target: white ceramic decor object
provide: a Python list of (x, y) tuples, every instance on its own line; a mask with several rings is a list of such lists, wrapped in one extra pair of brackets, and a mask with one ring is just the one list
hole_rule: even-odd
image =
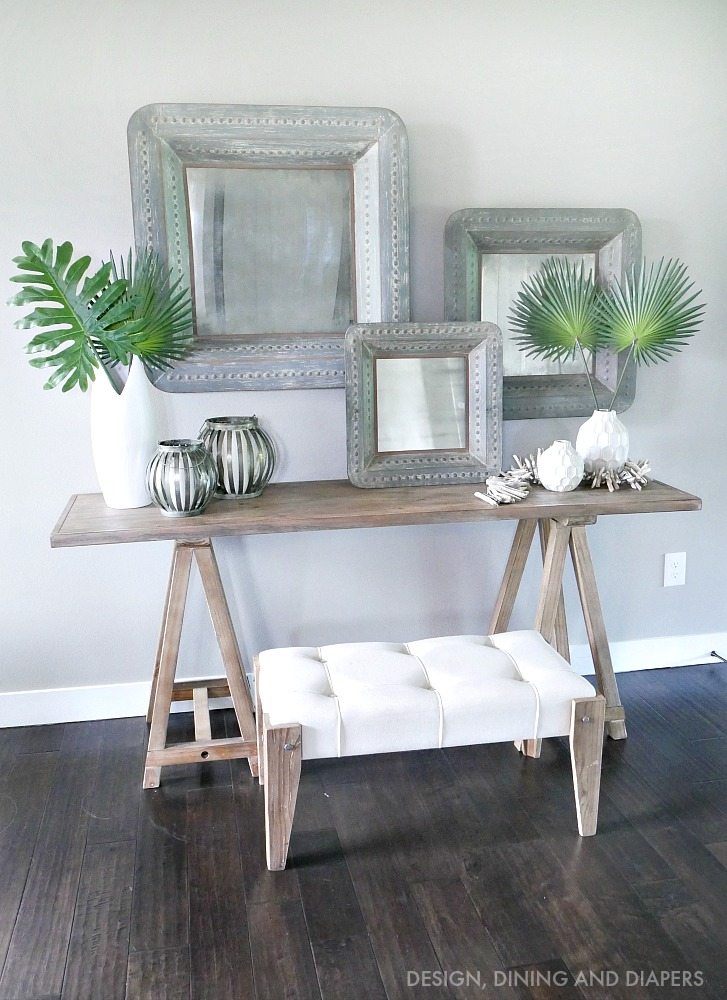
[(557, 492), (568, 492), (574, 490), (580, 483), (584, 474), (584, 461), (570, 442), (566, 440), (556, 440), (551, 446), (540, 454), (537, 461), (537, 467), (538, 477), (545, 489)]
[(619, 470), (627, 460), (629, 451), (629, 432), (613, 410), (594, 410), (593, 414), (579, 429), (576, 440), (576, 449), (584, 460), (586, 473), (593, 473), (604, 470)]
[(91, 437), (93, 458), (100, 487), (107, 506), (117, 509), (127, 509), (148, 506), (151, 502), (147, 489), (145, 476), (147, 465), (155, 452), (159, 437), (154, 392), (141, 362), (134, 358), (130, 367), (127, 380), (120, 394), (116, 391), (104, 371), (98, 372), (91, 388)]

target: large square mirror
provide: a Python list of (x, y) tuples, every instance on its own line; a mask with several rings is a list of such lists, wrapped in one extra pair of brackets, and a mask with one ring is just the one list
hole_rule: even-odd
[(450, 484), (482, 481), (500, 470), (501, 427), (501, 335), (496, 326), (488, 323), (462, 324), (368, 324), (351, 326), (346, 336), (346, 376), (349, 479), (355, 486), (369, 487)]
[[(452, 214), (445, 228), (445, 314), (448, 320), (476, 319), (496, 323), (503, 332), (503, 411), (505, 419), (590, 415), (593, 409), (593, 398), (580, 358), (560, 363), (529, 357), (517, 348), (510, 327), (510, 311), (524, 280), (532, 276), (549, 257), (558, 256), (571, 263), (580, 263), (604, 287), (615, 278), (620, 279), (641, 257), (641, 228), (635, 213), (622, 209), (466, 209)], [(631, 364), (624, 373), (625, 359), (605, 350), (590, 358), (591, 374), (599, 405), (607, 406), (623, 372), (617, 407), (620, 411), (629, 407), (635, 395), (635, 367)]]
[(408, 154), (405, 127), (392, 111), (372, 108), (325, 108), (155, 104), (139, 109), (129, 122), (129, 144), (136, 246), (154, 248), (177, 276), (189, 284), (192, 293), (194, 349), (184, 361), (157, 377), (158, 387), (171, 391), (331, 387), (344, 385), (343, 337), (351, 322), (407, 321), (409, 313), (408, 270)]

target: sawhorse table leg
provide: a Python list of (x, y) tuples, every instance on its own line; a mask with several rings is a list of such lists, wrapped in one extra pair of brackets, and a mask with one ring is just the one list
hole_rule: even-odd
[[(616, 683), (585, 526), (596, 521), (594, 517), (557, 520), (542, 519), (538, 522), (544, 566), (534, 627), (568, 660), (568, 637), (563, 598), (562, 583), (566, 554), (570, 551), (596, 675), (598, 691), (606, 697), (606, 731), (612, 739), (626, 739), (625, 716)], [(507, 630), (527, 558), (535, 533), (535, 521), (521, 520), (518, 525), (490, 624), (490, 634)], [(540, 756), (540, 740), (526, 740), (519, 746), (527, 756)]]
[[(252, 703), (236, 638), (211, 541), (205, 539), (188, 543), (176, 542), (172, 563), (152, 683), (148, 715), (150, 729), (143, 784), (144, 789), (158, 787), (163, 765), (229, 759), (248, 758), (252, 774), (257, 776), (258, 762)], [(197, 564), (225, 669), (226, 677), (194, 681), (175, 681), (182, 627), (191, 567), (193, 558)], [(211, 739), (208, 698), (231, 696), (241, 736), (225, 739)], [(167, 746), (166, 739), (171, 703), (175, 700), (193, 701), (195, 729), (195, 741)]]

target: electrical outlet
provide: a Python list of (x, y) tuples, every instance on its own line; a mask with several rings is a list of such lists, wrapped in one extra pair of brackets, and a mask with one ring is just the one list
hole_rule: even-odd
[(663, 584), (665, 587), (672, 586), (680, 586), (685, 584), (686, 568), (686, 552), (667, 553), (664, 558), (664, 577)]

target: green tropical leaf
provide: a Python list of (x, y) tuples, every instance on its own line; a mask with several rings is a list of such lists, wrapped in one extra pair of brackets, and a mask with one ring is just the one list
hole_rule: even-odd
[(694, 285), (689, 279), (686, 266), (678, 260), (670, 260), (665, 263), (663, 258), (656, 267), (652, 264), (648, 271), (645, 264), (632, 270), (623, 284), (614, 283), (601, 304), (602, 315), (609, 345), (616, 351), (629, 350), (637, 364), (651, 364), (667, 360), (686, 345), (702, 321), (705, 307), (698, 299), (700, 291), (689, 294)]
[(122, 257), (117, 265), (112, 255), (111, 265), (114, 278), (128, 280), (128, 298), (133, 307), (129, 335), (133, 353), (142, 359), (147, 368), (161, 370), (168, 369), (188, 352), (192, 342), (192, 307), (190, 295), (180, 278), (173, 280), (169, 270), (165, 268), (157, 254), (148, 250), (139, 253), (134, 261), (130, 252), (125, 265)]
[(599, 304), (602, 293), (590, 274), (586, 274), (581, 264), (570, 265), (563, 258), (553, 257), (545, 261), (539, 271), (523, 283), (510, 312), (510, 324), (517, 334), (514, 338), (516, 345), (527, 355), (552, 360), (565, 361), (586, 350), (593, 352), (603, 344), (603, 331), (600, 323)]
[(20, 271), (10, 279), (24, 286), (9, 300), (12, 305), (32, 307), (31, 311), (16, 323), (17, 328), (39, 330), (25, 348), (33, 357), (30, 362), (34, 367), (55, 369), (45, 384), (45, 389), (61, 385), (64, 392), (77, 385), (85, 391), (100, 366), (108, 370), (119, 364), (127, 366), (135, 355), (150, 369), (168, 369), (188, 351), (192, 337), (192, 309), (190, 296), (180, 279), (173, 281), (157, 255), (151, 251), (140, 252), (135, 263), (130, 251), (126, 266), (117, 267), (113, 258), (89, 275), (91, 260), (86, 255), (73, 261), (73, 247), (68, 241), (55, 248), (52, 240), (46, 239), (40, 248), (31, 242), (22, 243), (23, 255), (14, 259)]
[(46, 389), (61, 384), (64, 392), (77, 385), (84, 391), (94, 379), (101, 362), (99, 349), (111, 341), (115, 360), (130, 361), (129, 345), (123, 348), (118, 328), (110, 338), (107, 324), (109, 314), (118, 325), (131, 317), (131, 307), (123, 301), (128, 283), (122, 279), (109, 282), (110, 265), (105, 265), (79, 286), (90, 265), (90, 258), (82, 257), (72, 264), (73, 246), (67, 242), (59, 245), (55, 251), (52, 240), (46, 239), (40, 248), (31, 242), (22, 243), (23, 255), (13, 259), (21, 272), (10, 279), (25, 286), (10, 299), (11, 304), (19, 306), (32, 305), (34, 309), (15, 324), (21, 329), (40, 328), (42, 332), (33, 337), (27, 347), (29, 353), (43, 355), (30, 361), (34, 367), (52, 367), (56, 369), (45, 384)]

